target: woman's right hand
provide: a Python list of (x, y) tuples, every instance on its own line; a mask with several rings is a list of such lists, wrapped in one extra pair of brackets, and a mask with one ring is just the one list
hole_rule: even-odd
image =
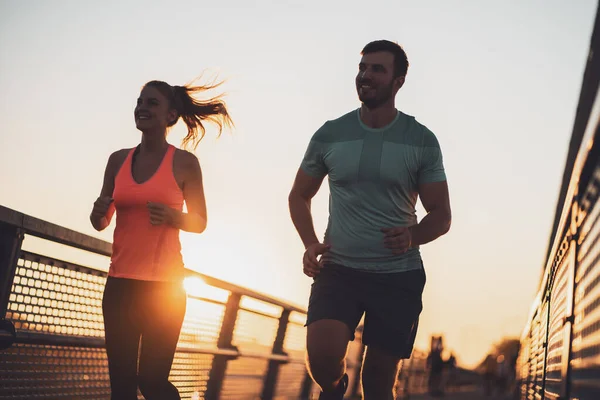
[(100, 221), (104, 217), (106, 217), (110, 207), (113, 201), (113, 198), (108, 196), (99, 196), (94, 203), (92, 212), (92, 216), (96, 221)]

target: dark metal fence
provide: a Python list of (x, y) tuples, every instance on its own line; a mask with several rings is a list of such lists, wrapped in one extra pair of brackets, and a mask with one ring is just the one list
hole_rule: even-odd
[(600, 15), (599, 8), (592, 38), (587, 67), (584, 76), (557, 212), (547, 258), (536, 299), (531, 310), (531, 316), (522, 336), (520, 353), (517, 368), (521, 399), (560, 399), (595, 400), (600, 399), (600, 163)]
[[(0, 314), (3, 318), (0, 329), (0, 378), (0, 399), (108, 399), (110, 393), (104, 344), (101, 302), (106, 276), (105, 271), (22, 250), (23, 237), (30, 235), (105, 256), (111, 254), (111, 244), (23, 214), (0, 206)], [(304, 362), (305, 344), (305, 310), (282, 301), (193, 271), (188, 271), (187, 282), (195, 281), (220, 292), (223, 296), (207, 296), (188, 289), (188, 306), (170, 378), (185, 399), (308, 399), (317, 391), (306, 371)], [(358, 383), (360, 361), (363, 349), (359, 332), (349, 351), (348, 359), (351, 388), (349, 397), (357, 396), (360, 390)]]

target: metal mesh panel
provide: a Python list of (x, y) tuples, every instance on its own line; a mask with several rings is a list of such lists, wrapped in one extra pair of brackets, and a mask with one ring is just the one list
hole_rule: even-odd
[[(0, 360), (0, 398), (21, 399), (41, 398), (54, 399), (110, 399), (110, 391), (106, 355), (103, 348), (94, 348), (17, 344), (2, 352)], [(179, 389), (183, 399), (197, 398), (201, 400), (205, 390), (212, 359), (212, 355), (183, 353), (177, 352), (175, 357), (169, 380)]]
[(284, 350), (290, 354), (290, 356), (298, 357), (303, 355), (305, 350), (306, 344), (306, 328), (302, 325), (297, 324), (293, 322), (290, 322), (287, 328), (286, 335), (284, 341)]
[(232, 342), (234, 346), (238, 346), (241, 350), (263, 350), (267, 353), (271, 352), (278, 325), (278, 319), (257, 314), (244, 310), (240, 310), (238, 314), (234, 335)]
[(305, 363), (288, 363), (280, 366), (275, 393), (275, 399), (294, 399), (298, 398), (301, 392), (301, 387), (305, 377), (306, 371)]
[(520, 387), (520, 398), (524, 400), (527, 396), (527, 392), (529, 381), (529, 361), (530, 353), (529, 355), (530, 347), (530, 330), (528, 330), (526, 338), (525, 336), (521, 342), (521, 351), (520, 349), (516, 372)]
[(538, 400), (542, 400), (545, 373), (545, 369), (547, 330), (547, 325), (549, 309), (548, 302), (544, 302), (542, 306), (542, 312), (540, 316), (538, 338), (537, 342), (536, 361), (535, 390), (535, 394), (534, 399)]
[(260, 397), (263, 386), (263, 378), (266, 372), (268, 364), (267, 360), (247, 358), (242, 358), (228, 362), (226, 374), (223, 384), (221, 395), (222, 400), (228, 399), (235, 400), (255, 400)]
[(0, 398), (21, 399), (88, 399), (93, 400), (108, 399), (110, 395), (110, 390), (106, 357), (104, 349), (36, 345), (16, 344), (2, 352), (0, 359)]
[(566, 316), (567, 296), (571, 295), (568, 289), (568, 275), (571, 270), (570, 257), (563, 257), (557, 269), (556, 275), (551, 292), (550, 309), (550, 316), (546, 368), (545, 394), (548, 399), (556, 399), (560, 394), (562, 378), (562, 358), (565, 344), (564, 341), (565, 337), (564, 320)]
[(571, 368), (571, 391), (570, 395), (572, 399), (588, 400), (600, 398), (600, 387), (598, 383), (600, 375), (600, 203), (598, 197), (600, 190), (600, 168), (596, 168), (594, 178), (589, 186), (581, 203), (587, 216), (581, 228), (581, 240), (578, 254), (576, 278), (576, 292), (574, 308), (575, 320), (573, 327), (573, 334)]
[(527, 374), (528, 378), (527, 386), (526, 390), (527, 400), (532, 400), (534, 395), (535, 373), (535, 365), (536, 367), (535, 359), (536, 355), (537, 329), (538, 320), (539, 316), (536, 315), (531, 324), (531, 329), (529, 345), (529, 355), (528, 370)]
[(205, 345), (216, 345), (225, 309), (224, 305), (210, 303), (188, 296), (186, 316), (182, 328), (179, 340), (179, 346), (193, 347), (199, 344)]
[(103, 337), (102, 297), (105, 280), (105, 273), (70, 264), (56, 261), (45, 257), (23, 252), (18, 261), (9, 301), (6, 318), (12, 320), (18, 330), (34, 331), (44, 333), (94, 337)]
[(546, 336), (545, 334), (547, 306), (544, 305), (540, 312), (537, 313), (533, 321), (532, 328), (531, 355), (530, 374), (531, 378), (530, 385), (528, 389), (528, 399), (532, 400), (536, 400), (541, 398), (543, 384), (544, 364), (544, 359), (545, 351), (544, 344)]
[(204, 394), (206, 390), (208, 378), (211, 367), (213, 356), (206, 354), (199, 354), (178, 352), (175, 356), (170, 375), (170, 380), (179, 390), (182, 399), (190, 399), (197, 400), (204, 399)]
[[(294, 398), (298, 397), (301, 392), (301, 388), (306, 372), (306, 368), (305, 363), (292, 362), (288, 364), (284, 364), (280, 366), (275, 393), (275, 398), (278, 399)], [(291, 359), (298, 360), (304, 360), (306, 352), (306, 328), (301, 324), (295, 322), (296, 319), (290, 318), (284, 341), (284, 351), (288, 354)]]
[[(53, 337), (84, 339), (81, 346), (61, 346), (46, 344), (29, 344), (19, 343), (0, 353), (0, 398), (28, 399), (32, 398), (65, 399), (108, 399), (110, 395), (107, 364), (105, 351), (102, 347), (103, 335), (102, 298), (106, 276), (104, 272), (23, 251), (18, 261), (9, 301), (6, 317), (14, 322), (21, 338), (24, 333), (41, 334), (35, 340), (43, 342)], [(188, 295), (188, 306), (180, 337), (179, 346), (187, 350), (176, 352), (170, 379), (179, 390), (183, 399), (203, 399), (213, 356), (194, 352), (194, 349), (210, 347), (216, 344), (225, 307)], [(242, 311), (237, 333), (238, 344), (263, 346), (264, 351), (269, 353), (275, 334), (278, 320)], [(258, 384), (262, 387), (261, 375)], [(240, 386), (246, 388), (246, 382)]]

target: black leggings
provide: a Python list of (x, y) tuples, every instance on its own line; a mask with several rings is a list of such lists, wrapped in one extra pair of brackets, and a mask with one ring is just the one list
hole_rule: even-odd
[(168, 379), (186, 309), (186, 294), (181, 283), (155, 282), (109, 277), (106, 283), (103, 299), (103, 311), (106, 343), (111, 389), (111, 400), (137, 400), (137, 385), (146, 400), (179, 400), (180, 396), (178, 391)]

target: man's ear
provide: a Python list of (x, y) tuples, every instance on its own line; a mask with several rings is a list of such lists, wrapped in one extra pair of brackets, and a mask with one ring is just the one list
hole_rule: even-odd
[(394, 79), (394, 86), (396, 90), (398, 90), (404, 85), (405, 81), (405, 76), (401, 76)]

